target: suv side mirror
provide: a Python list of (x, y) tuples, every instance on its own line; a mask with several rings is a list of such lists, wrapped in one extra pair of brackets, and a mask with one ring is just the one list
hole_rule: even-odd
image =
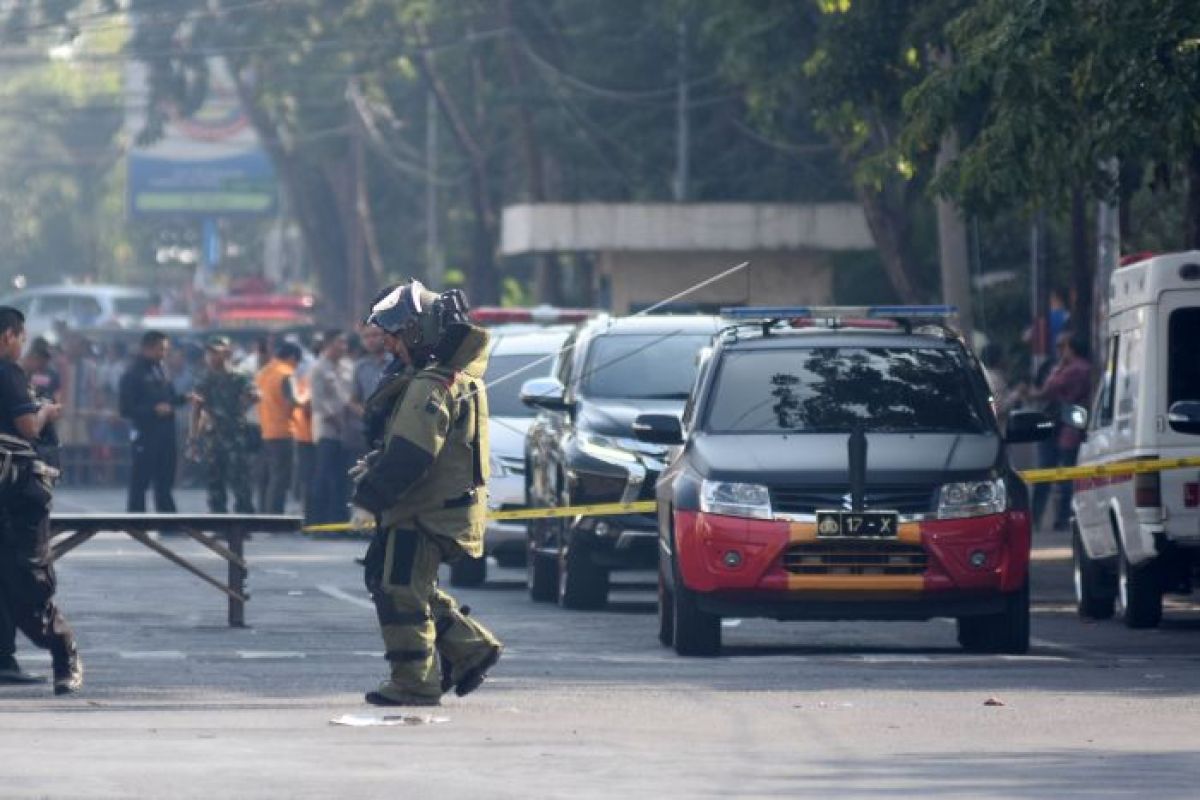
[(632, 424), (632, 428), (636, 438), (640, 441), (656, 444), (671, 445), (683, 444), (684, 440), (681, 422), (678, 417), (670, 414), (643, 414), (638, 416)]
[(1076, 405), (1068, 405), (1063, 408), (1061, 414), (1060, 419), (1062, 423), (1070, 427), (1080, 430), (1086, 430), (1089, 419), (1089, 413), (1087, 409), (1082, 406)]
[(1042, 412), (1028, 411), (1014, 411), (1009, 414), (1004, 440), (1010, 443), (1032, 442), (1046, 439), (1053, 435), (1055, 428), (1055, 422), (1050, 416)]
[(528, 380), (522, 384), (519, 395), (521, 402), (528, 406), (553, 411), (566, 411), (570, 406), (566, 399), (566, 389), (558, 379), (553, 377), (540, 377)]
[(1174, 403), (1169, 407), (1167, 417), (1168, 423), (1173, 430), (1181, 433), (1193, 435), (1200, 435), (1200, 401), (1192, 400), (1182, 400)]

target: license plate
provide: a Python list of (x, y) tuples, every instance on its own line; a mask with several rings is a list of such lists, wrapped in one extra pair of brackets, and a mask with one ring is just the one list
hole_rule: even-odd
[(817, 535), (823, 538), (893, 538), (897, 537), (898, 519), (898, 512), (877, 511), (863, 512), (829, 511), (817, 511)]

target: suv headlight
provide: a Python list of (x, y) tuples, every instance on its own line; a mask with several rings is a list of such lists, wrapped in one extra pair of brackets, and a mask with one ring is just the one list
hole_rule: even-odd
[(724, 482), (704, 480), (701, 487), (700, 511), (707, 513), (763, 519), (769, 519), (773, 517), (768, 487), (756, 484)]
[(968, 482), (960, 482), (944, 484), (939, 491), (937, 515), (939, 519), (952, 519), (982, 516), (1001, 513), (1007, 509), (1007, 492), (1005, 482), (1001, 477), (993, 480)]
[(620, 445), (619, 441), (613, 438), (595, 434), (583, 434), (578, 437), (578, 443), (581, 450), (588, 455), (599, 460), (624, 464), (637, 462), (637, 456)]

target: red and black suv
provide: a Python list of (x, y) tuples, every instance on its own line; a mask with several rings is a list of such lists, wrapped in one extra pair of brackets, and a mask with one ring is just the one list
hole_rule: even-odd
[(1001, 434), (980, 365), (954, 332), (938, 321), (952, 310), (939, 307), (855, 309), (726, 309), (734, 323), (718, 337), (683, 415), (643, 414), (633, 425), (641, 440), (676, 446), (658, 484), (660, 640), (683, 655), (709, 655), (720, 651), (722, 616), (792, 619), (902, 619), (957, 618), (959, 643), (968, 650), (1021, 653), (1029, 647), (1029, 565), (1031, 532), (1027, 487), (1009, 463), (1005, 444), (1048, 437), (1054, 421), (1039, 412), (1013, 412)]

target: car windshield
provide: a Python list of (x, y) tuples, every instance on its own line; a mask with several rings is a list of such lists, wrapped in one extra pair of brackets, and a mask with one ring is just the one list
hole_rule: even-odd
[(114, 307), (117, 314), (140, 317), (146, 314), (152, 304), (152, 299), (147, 296), (132, 296), (128, 297), (119, 297), (114, 299)]
[[(490, 356), (484, 379), (487, 391), (489, 414), (493, 416), (508, 417), (532, 417), (536, 411), (520, 402), (519, 391), (525, 381), (550, 374), (553, 359), (544, 354), (511, 354)], [(519, 374), (493, 384), (500, 379), (526, 367), (539, 360), (543, 361), (540, 366), (531, 368)]]
[(686, 400), (694, 383), (699, 351), (711, 342), (712, 335), (668, 330), (660, 333), (640, 334), (610, 334), (599, 337), (590, 347), (586, 365), (581, 377), (581, 390), (584, 396), (594, 398)]
[(871, 432), (923, 432), (976, 433), (988, 430), (979, 397), (961, 353), (949, 348), (808, 347), (794, 350), (764, 350), (728, 353), (722, 361), (708, 415), (707, 430), (717, 433), (847, 433), (858, 423)]

